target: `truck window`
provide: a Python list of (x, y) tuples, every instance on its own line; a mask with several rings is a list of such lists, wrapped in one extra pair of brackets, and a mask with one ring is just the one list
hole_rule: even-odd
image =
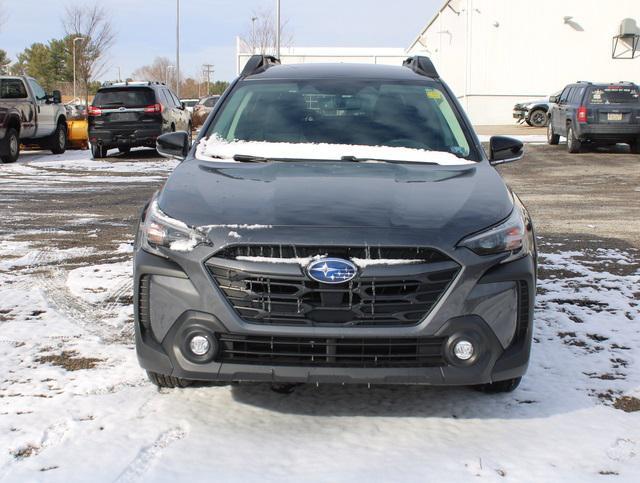
[(24, 83), (19, 79), (2, 79), (0, 82), (0, 97), (3, 99), (20, 99), (27, 98), (28, 96)]
[(39, 101), (44, 100), (47, 98), (45, 90), (33, 79), (28, 79), (28, 81), (36, 99), (37, 100)]

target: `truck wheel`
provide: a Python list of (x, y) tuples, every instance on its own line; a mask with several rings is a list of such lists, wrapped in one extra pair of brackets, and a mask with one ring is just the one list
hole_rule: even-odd
[(571, 124), (567, 128), (567, 149), (569, 153), (579, 153), (581, 149), (582, 145), (581, 141), (575, 137), (574, 129)]
[(474, 386), (474, 389), (488, 394), (505, 393), (511, 392), (515, 390), (519, 385), (522, 378), (518, 376), (518, 378), (509, 379), (501, 381), (485, 384)]
[(183, 379), (171, 376), (155, 373), (156, 372), (147, 371), (148, 378), (153, 384), (160, 388), (184, 388), (190, 385), (190, 381)]
[(528, 122), (530, 126), (537, 127), (546, 127), (548, 119), (547, 114), (543, 109), (535, 109), (529, 114), (529, 118)]
[(96, 144), (92, 144), (90, 145), (91, 149), (91, 154), (93, 159), (99, 159), (103, 158), (107, 156), (107, 152), (108, 150), (102, 146), (100, 146)]
[(66, 151), (67, 137), (67, 127), (65, 122), (59, 122), (56, 128), (49, 141), (50, 149), (53, 154), (62, 154)]
[(560, 135), (556, 134), (555, 135), (552, 125), (550, 121), (547, 127), (547, 141), (549, 145), (557, 145), (559, 142)]
[(17, 131), (13, 128), (9, 128), (6, 132), (5, 141), (7, 154), (1, 156), (2, 163), (11, 163), (15, 162), (18, 158), (20, 153), (20, 144)]

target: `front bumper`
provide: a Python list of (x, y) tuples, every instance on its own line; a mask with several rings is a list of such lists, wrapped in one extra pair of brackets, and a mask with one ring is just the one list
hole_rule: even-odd
[[(526, 371), (530, 354), (535, 286), (535, 263), (532, 255), (503, 265), (498, 262), (503, 256), (481, 257), (466, 249), (457, 249), (453, 255), (462, 268), (443, 296), (424, 319), (415, 325), (371, 327), (291, 326), (247, 323), (236, 314), (211, 277), (203, 264), (215, 251), (210, 247), (200, 246), (189, 253), (177, 253), (168, 260), (137, 249), (135, 257), (136, 344), (140, 364), (147, 370), (192, 380), (404, 384), (465, 385), (478, 384), (518, 377)], [(185, 335), (194, 329), (217, 335), (263, 339), (271, 337), (276, 347), (280, 338), (295, 338), (307, 340), (349, 342), (356, 339), (370, 343), (388, 338), (427, 341), (441, 340), (440, 362), (428, 365), (381, 367), (342, 367), (338, 364), (331, 364), (332, 357), (322, 358), (322, 362), (288, 364), (268, 362), (232, 363), (219, 357), (204, 361), (194, 360), (185, 348)], [(472, 340), (478, 351), (470, 363), (462, 363), (451, 354), (451, 343), (461, 337)]]
[(513, 118), (518, 120), (519, 121), (523, 121), (527, 118), (528, 114), (528, 109), (514, 109), (512, 114)]

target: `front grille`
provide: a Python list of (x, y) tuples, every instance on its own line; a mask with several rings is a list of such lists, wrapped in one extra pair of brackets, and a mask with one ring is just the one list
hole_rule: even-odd
[[(416, 324), (429, 313), (455, 277), (459, 269), (458, 265), (441, 253), (434, 250), (421, 248), (390, 248), (374, 249), (343, 247), (286, 247), (273, 253), (270, 246), (226, 248), (207, 262), (207, 268), (217, 284), (238, 315), (246, 322), (260, 324), (295, 325), (382, 326), (407, 326)], [(367, 260), (407, 260), (407, 265), (387, 265), (389, 275), (385, 275), (385, 269), (378, 270), (376, 277), (358, 276), (351, 281), (343, 284), (327, 285), (312, 280), (299, 269), (293, 274), (283, 274), (274, 268), (274, 273), (256, 273), (251, 271), (251, 263), (245, 261), (240, 269), (236, 266), (230, 267), (223, 261), (244, 256), (291, 259), (309, 257), (316, 255), (357, 259), (361, 255), (368, 255)], [(425, 270), (420, 273), (412, 273), (402, 276), (402, 267), (410, 267), (417, 259)]]
[(242, 364), (281, 365), (303, 366), (380, 368), (387, 367), (431, 367), (444, 365), (443, 348), (445, 338), (340, 338), (257, 336), (248, 336), (221, 334), (219, 340), (221, 345), (218, 357), (219, 362)]

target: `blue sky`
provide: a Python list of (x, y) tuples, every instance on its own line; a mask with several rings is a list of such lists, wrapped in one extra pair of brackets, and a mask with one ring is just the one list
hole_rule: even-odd
[[(443, 0), (396, 0), (390, 1), (362, 0), (281, 0), (283, 19), (287, 18), (295, 46), (389, 47), (407, 47), (441, 4)], [(185, 74), (195, 76), (203, 63), (215, 64), (215, 79), (231, 80), (235, 74), (235, 37), (249, 32), (251, 14), (255, 9), (275, 7), (275, 0), (181, 0), (181, 67)], [(151, 63), (156, 56), (175, 57), (175, 0), (99, 0), (109, 11), (117, 33), (116, 42), (109, 54), (109, 70), (103, 78), (117, 78), (117, 66), (121, 68), (123, 77), (128, 75), (139, 66)], [(60, 19), (69, 3), (92, 3), (81, 0), (0, 0), (9, 16), (0, 31), (0, 47), (8, 52), (12, 59), (27, 46), (34, 42), (43, 42), (64, 35)]]

